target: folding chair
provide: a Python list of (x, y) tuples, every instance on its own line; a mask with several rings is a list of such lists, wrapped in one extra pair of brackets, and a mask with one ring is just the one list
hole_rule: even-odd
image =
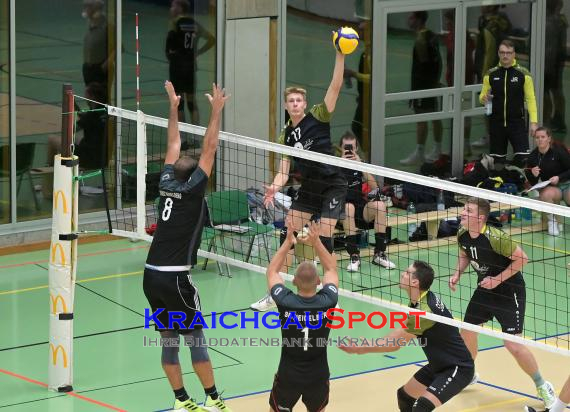
[[(223, 238), (226, 234), (230, 233), (235, 236), (244, 237), (252, 237), (249, 243), (245, 261), (249, 261), (256, 236), (262, 235), (268, 263), (270, 261), (270, 257), (268, 245), (267, 234), (274, 231), (273, 227), (257, 223), (250, 220), (250, 213), (248, 201), (246, 193), (238, 190), (213, 192), (208, 196), (207, 201), (211, 225), (214, 229), (214, 237), (218, 236)], [(208, 263), (206, 259), (205, 265)]]

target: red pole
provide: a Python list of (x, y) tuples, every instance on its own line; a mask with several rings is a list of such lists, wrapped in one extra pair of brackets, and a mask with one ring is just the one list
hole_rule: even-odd
[(62, 157), (71, 157), (71, 144), (73, 140), (74, 120), (74, 96), (71, 84), (64, 84), (62, 94), (62, 130), (61, 141), (62, 145), (61, 150)]

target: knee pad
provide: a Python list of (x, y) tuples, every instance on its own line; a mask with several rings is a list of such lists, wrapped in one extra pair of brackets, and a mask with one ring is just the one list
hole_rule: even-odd
[(430, 412), (434, 410), (435, 406), (431, 401), (426, 398), (422, 396), (422, 397), (418, 398), (414, 404), (412, 411), (415, 412)]
[[(280, 245), (283, 245), (287, 237), (288, 230), (287, 227), (284, 226), (280, 231)], [(293, 246), (292, 244), (291, 249), (294, 249), (294, 245)]]
[(191, 354), (192, 363), (206, 362), (210, 360), (207, 350), (207, 344), (202, 329), (195, 329), (184, 335), (185, 345), (189, 346)]
[(175, 365), (179, 364), (179, 336), (177, 332), (170, 329), (169, 331), (161, 333), (161, 345), (162, 349), (161, 362), (162, 364)]
[(397, 397), (398, 405), (400, 412), (411, 412), (414, 405), (415, 399), (405, 392), (404, 387), (400, 387), (397, 391)]
[(320, 239), (323, 245), (324, 245), (328, 252), (332, 254), (334, 252), (333, 245), (333, 239), (330, 237), (328, 237), (320, 236)]

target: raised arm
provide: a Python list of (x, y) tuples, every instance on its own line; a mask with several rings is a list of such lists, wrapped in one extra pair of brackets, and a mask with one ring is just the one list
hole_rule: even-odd
[(341, 52), (336, 51), (335, 64), (332, 79), (324, 99), (325, 104), (329, 113), (333, 113), (335, 109), (336, 103), (343, 83), (344, 67), (345, 56)]
[(167, 92), (169, 100), (169, 113), (167, 135), (167, 149), (165, 159), (165, 164), (174, 164), (178, 159), (180, 155), (180, 150), (181, 144), (178, 123), (178, 108), (180, 101), (180, 96), (176, 95), (173, 85), (170, 81), (165, 81), (165, 88)]
[(299, 239), (301, 242), (312, 246), (320, 260), (323, 267), (324, 274), (322, 284), (332, 284), (338, 288), (338, 277), (336, 257), (334, 254), (330, 254), (321, 241), (320, 238), (321, 229), (319, 224), (315, 222), (311, 222), (309, 229), (309, 231), (306, 236)]
[(280, 270), (286, 262), (287, 256), (291, 248), (296, 242), (295, 235), (292, 230), (289, 230), (286, 239), (271, 260), (267, 268), (266, 273), (268, 285), (268, 290), (271, 291), (272, 287), (277, 284), (283, 283), (283, 279), (280, 274)]
[(213, 84), (212, 89), (212, 95), (206, 94), (207, 97), (211, 105), (211, 111), (209, 123), (205, 134), (202, 152), (198, 165), (206, 174), (208, 176), (210, 176), (213, 165), (218, 144), (219, 133), (220, 129), (221, 113), (225, 103), (229, 96), (225, 96), (225, 91), (219, 85)]

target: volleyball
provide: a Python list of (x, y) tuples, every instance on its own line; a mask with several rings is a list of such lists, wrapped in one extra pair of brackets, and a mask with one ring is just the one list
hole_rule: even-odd
[(341, 53), (346, 55), (351, 53), (357, 48), (359, 40), (358, 34), (353, 28), (349, 27), (342, 27), (337, 30), (333, 32), (333, 44), (337, 50)]

